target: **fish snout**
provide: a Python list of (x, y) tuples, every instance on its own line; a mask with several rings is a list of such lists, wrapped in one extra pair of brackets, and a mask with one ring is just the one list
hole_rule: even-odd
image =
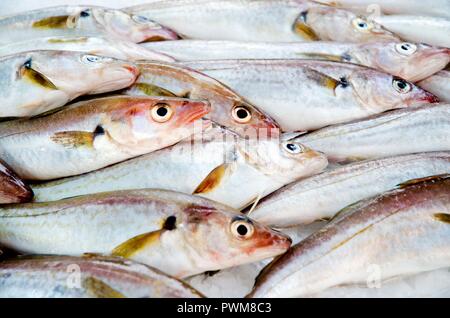
[(167, 27), (161, 26), (157, 26), (159, 27), (149, 27), (143, 32), (144, 36), (144, 37), (140, 43), (153, 42), (159, 41), (178, 40), (182, 39), (182, 37), (175, 31)]
[(127, 64), (123, 66), (123, 68), (132, 74), (135, 79), (139, 76), (140, 72), (138, 67), (133, 65)]
[(184, 101), (181, 105), (177, 107), (177, 111), (179, 115), (179, 120), (176, 122), (183, 124), (188, 124), (200, 119), (211, 111), (211, 104), (207, 101), (196, 101), (190, 100), (188, 101)]

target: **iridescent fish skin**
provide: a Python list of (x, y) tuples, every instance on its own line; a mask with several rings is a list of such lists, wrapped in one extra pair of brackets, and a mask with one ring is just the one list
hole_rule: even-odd
[(0, 58), (0, 84), (2, 88), (0, 95), (2, 102), (0, 106), (0, 117), (25, 117), (37, 115), (59, 107), (81, 95), (102, 93), (116, 90), (129, 86), (135, 81), (139, 71), (133, 64), (121, 60), (76, 52), (60, 51), (30, 51)]
[(326, 167), (327, 161), (324, 155), (299, 144), (272, 139), (250, 142), (226, 129), (214, 126), (204, 132), (200, 139), (188, 139), (170, 147), (83, 175), (34, 185), (35, 202), (52, 201), (75, 196), (106, 191), (149, 188), (166, 189), (190, 194), (194, 193), (241, 210), (257, 199), (266, 195), (284, 185), (306, 176), (312, 175), (321, 171)]
[(145, 189), (141, 190), (106, 192), (46, 203), (34, 203), (10, 206), (0, 210), (0, 240), (3, 246), (26, 253), (41, 254), (58, 254), (78, 256), (87, 253), (111, 254), (148, 264), (176, 277), (186, 277), (206, 271), (211, 271), (269, 258), (283, 253), (289, 248), (291, 241), (287, 236), (255, 222), (236, 210), (204, 198), (170, 191)]
[[(0, 163), (0, 204), (4, 204), (17, 203), (27, 202), (31, 201), (33, 197), (33, 193), (30, 187), (21, 180), (11, 169), (4, 165), (5, 164)], [(0, 249), (0, 255), (2, 254)]]
[(88, 255), (82, 257), (60, 256), (26, 256), (15, 259), (10, 259), (0, 262), (0, 297), (9, 298), (139, 298), (202, 298), (201, 294), (185, 283), (143, 264), (119, 258), (96, 255)]
[(450, 104), (430, 104), (422, 106), (398, 110), (374, 116), (358, 121), (327, 127), (294, 139), (296, 141), (326, 154), (331, 162), (347, 162), (413, 153), (450, 150)]
[(242, 136), (270, 136), (272, 129), (276, 134), (278, 131), (278, 125), (271, 118), (241, 97), (229, 88), (213, 78), (187, 67), (178, 64), (158, 62), (143, 62), (137, 64), (140, 70), (141, 75), (133, 86), (122, 93), (133, 96), (173, 96), (208, 100), (211, 104), (211, 111), (208, 117), (213, 121), (234, 131)]
[(283, 131), (300, 131), (313, 130), (330, 125), (359, 119), (388, 110), (437, 102), (437, 98), (428, 92), (400, 78), (365, 67), (346, 63), (324, 61), (287, 59), (283, 60), (270, 59), (258, 60), (231, 60), (184, 62), (183, 64), (206, 74), (220, 81), (248, 100), (270, 116), (278, 123)]
[(310, 177), (291, 184), (282, 188), (262, 199), (251, 214), (253, 218), (264, 224), (277, 227), (289, 227), (301, 224), (310, 223), (317, 220), (331, 218), (340, 210), (346, 206), (358, 201), (387, 191), (408, 180), (446, 173), (450, 171), (450, 152), (432, 152), (391, 157), (354, 163), (326, 171), (321, 174)]
[(417, 16), (401, 15), (381, 15), (374, 17), (374, 20), (385, 28), (397, 34), (398, 36), (407, 41), (425, 43), (432, 45), (450, 48), (450, 18), (434, 17), (418, 15)]
[(153, 21), (138, 15), (129, 14), (121, 10), (92, 6), (60, 6), (30, 11), (0, 18), (0, 44), (9, 44), (15, 41), (21, 41), (38, 37), (59, 36), (101, 36), (114, 38), (137, 43), (141, 42), (159, 40), (175, 40), (179, 38), (175, 32), (158, 24)]
[(433, 16), (450, 18), (450, 2), (447, 0), (433, 0), (432, 3), (420, 0), (379, 0), (375, 1), (371, 0), (314, 0), (317, 2), (340, 8), (347, 8), (351, 10), (367, 14), (396, 14), (405, 15), (409, 14), (416, 15), (422, 15)]
[(231, 0), (190, 0), (184, 1), (166, 0), (164, 1), (156, 1), (146, 4), (128, 8), (127, 11), (147, 17), (169, 27), (178, 32), (186, 38), (208, 40), (221, 40), (285, 42), (302, 41), (327, 40), (346, 42), (363, 42), (379, 40), (399, 40), (396, 36), (382, 28), (377, 24), (348, 11), (335, 8), (304, 0), (270, 0), (266, 1), (252, 0), (235, 1)]
[(427, 178), (423, 181), (412, 181), (386, 193), (357, 203), (348, 207), (326, 226), (296, 245), (266, 268), (258, 278), (251, 297), (303, 297), (312, 296), (333, 287), (354, 284), (370, 287), (370, 280), (375, 270), (380, 284), (393, 278), (412, 275), (448, 267), (450, 263), (450, 248), (448, 244), (450, 237), (450, 177), (446, 176)]
[(76, 103), (57, 112), (27, 120), (8, 121), (0, 124), (0, 157), (24, 179), (45, 180), (80, 174), (169, 146), (194, 133), (194, 124), (211, 110), (208, 102), (176, 98), (113, 96)]
[(171, 41), (153, 42), (141, 44), (146, 48), (167, 54), (180, 61), (222, 60), (227, 59), (319, 59), (354, 63), (374, 68), (384, 72), (398, 76), (413, 82), (426, 78), (443, 69), (450, 62), (450, 50), (446, 48), (434, 47), (428, 45), (403, 42), (342, 43), (321, 41), (313, 42), (255, 42), (182, 40), (180, 41)]
[(175, 60), (167, 55), (146, 49), (139, 45), (128, 41), (98, 37), (68, 36), (56, 36), (52, 37), (45, 37), (10, 43), (6, 45), (0, 46), (0, 56), (12, 55), (29, 51), (38, 50), (67, 51), (74, 51), (83, 52), (89, 54), (104, 56), (133, 62), (141, 60), (156, 60), (161, 61), (172, 62)]
[(443, 70), (421, 81), (417, 85), (423, 88), (437, 96), (442, 102), (450, 103), (450, 70)]

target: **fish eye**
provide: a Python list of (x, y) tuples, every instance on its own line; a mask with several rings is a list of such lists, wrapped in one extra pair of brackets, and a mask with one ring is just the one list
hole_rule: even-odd
[(392, 84), (395, 90), (400, 93), (403, 94), (410, 92), (412, 89), (412, 85), (406, 81), (402, 79), (396, 78), (394, 78), (392, 82)]
[(157, 103), (159, 104), (154, 105), (151, 110), (151, 116), (156, 122), (163, 123), (168, 121), (172, 116), (174, 112), (173, 111), (171, 107), (167, 104), (161, 103)]
[(254, 226), (250, 220), (239, 217), (238, 217), (234, 219), (233, 220), (231, 224), (231, 234), (239, 239), (246, 239), (251, 238), (254, 232)]
[(100, 61), (101, 59), (100, 57), (93, 55), (83, 55), (82, 57), (82, 61), (89, 64), (90, 63), (96, 63)]
[(89, 17), (90, 15), (89, 11), (88, 10), (84, 10), (80, 12), (80, 17)]
[(26, 69), (30, 69), (32, 66), (32, 62), (31, 58), (26, 61), (25, 62), (23, 65), (23, 67), (28, 68)]
[(232, 111), (232, 115), (233, 119), (239, 123), (247, 123), (251, 120), (252, 116), (251, 113), (247, 107), (241, 106), (236, 106)]
[(154, 23), (154, 22), (147, 18), (148, 17), (137, 15), (132, 15), (132, 20), (136, 22), (136, 23), (143, 24)]
[(372, 25), (368, 22), (365, 20), (361, 18), (355, 18), (352, 22), (355, 28), (361, 31), (369, 31), (372, 27)]
[(284, 149), (288, 152), (292, 154), (298, 154), (303, 152), (304, 150), (304, 149), (300, 144), (292, 142), (285, 142), (283, 145)]
[(402, 55), (408, 56), (411, 55), (416, 52), (417, 48), (416, 44), (404, 42), (406, 43), (399, 43), (395, 45), (395, 48), (398, 53)]
[(81, 57), (81, 61), (84, 63), (89, 64), (93, 64), (101, 62), (107, 62), (112, 61), (112, 59), (108, 57), (104, 57), (93, 55), (91, 55), (87, 54), (89, 55), (84, 55)]

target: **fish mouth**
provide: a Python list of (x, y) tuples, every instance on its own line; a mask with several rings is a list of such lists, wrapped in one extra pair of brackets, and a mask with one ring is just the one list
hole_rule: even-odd
[(426, 92), (425, 96), (420, 99), (420, 100), (425, 102), (428, 103), (439, 103), (440, 101), (438, 97), (428, 92)]
[(171, 29), (166, 27), (162, 27), (158, 29), (153, 29), (149, 30), (146, 37), (139, 43), (144, 43), (160, 41), (162, 41), (181, 40), (183, 38), (178, 33)]
[(136, 78), (140, 73), (139, 68), (135, 66), (131, 65), (124, 65), (123, 68), (131, 73)]

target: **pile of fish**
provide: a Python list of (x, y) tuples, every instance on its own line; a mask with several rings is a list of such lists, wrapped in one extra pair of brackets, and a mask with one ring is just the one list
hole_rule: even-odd
[(0, 163), (0, 297), (421, 297), (450, 296), (450, 77), (450, 1), (438, 0), (430, 4), (417, 0), (238, 0), (137, 0), (131, 8), (118, 0), (112, 7), (64, 5), (5, 14), (15, 6), (4, 0), (0, 5)]

